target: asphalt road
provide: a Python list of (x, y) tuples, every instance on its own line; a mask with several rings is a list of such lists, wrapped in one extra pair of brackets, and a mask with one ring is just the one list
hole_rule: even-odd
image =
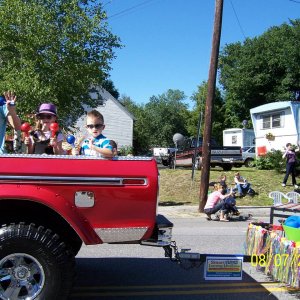
[[(243, 279), (238, 281), (204, 281), (204, 264), (196, 263), (196, 267), (190, 268), (192, 264), (188, 263), (183, 265), (186, 269), (182, 268), (177, 264), (164, 257), (164, 249), (137, 245), (104, 245), (96, 246), (83, 246), (77, 257), (77, 276), (70, 300), (120, 299), (124, 300), (161, 299), (167, 300), (176, 299), (184, 300), (191, 299), (226, 299), (230, 300), (241, 299), (268, 299), (273, 300), (278, 299), (291, 300), (300, 298), (300, 293), (288, 289), (276, 283), (248, 263), (243, 263)], [(198, 252), (202, 254), (243, 254), (246, 230), (249, 221), (236, 221), (225, 223), (214, 221), (207, 221), (203, 215), (198, 213), (196, 207), (188, 207), (160, 207), (159, 211), (167, 216), (174, 224), (173, 235), (179, 248), (191, 248), (193, 252)], [(257, 220), (268, 221), (269, 209), (246, 209), (240, 209), (245, 217), (251, 212)]]

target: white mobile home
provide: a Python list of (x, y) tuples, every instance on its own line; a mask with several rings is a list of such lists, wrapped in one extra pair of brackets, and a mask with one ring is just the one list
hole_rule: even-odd
[(253, 129), (237, 128), (230, 128), (232, 129), (227, 129), (223, 130), (223, 146), (235, 146), (246, 147), (255, 146), (255, 136), (254, 131)]
[(250, 109), (250, 113), (255, 134), (257, 153), (259, 156), (273, 149), (276, 150), (284, 150), (286, 143), (299, 144), (300, 118), (300, 102), (296, 101), (282, 101), (280, 102), (275, 102), (263, 105)]

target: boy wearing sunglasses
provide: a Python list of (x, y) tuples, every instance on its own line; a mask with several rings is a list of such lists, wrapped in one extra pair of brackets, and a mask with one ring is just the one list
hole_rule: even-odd
[(64, 139), (63, 135), (60, 131), (56, 132), (50, 132), (51, 124), (57, 122), (57, 110), (55, 105), (51, 103), (44, 103), (40, 105), (37, 115), (36, 116), (37, 121), (36, 123), (35, 130), (31, 132), (29, 137), (25, 137), (24, 142), (27, 149), (28, 154), (53, 154), (60, 155), (65, 153), (62, 147), (62, 143)]
[(87, 131), (90, 135), (90, 137), (84, 141), (81, 147), (80, 152), (81, 155), (94, 156), (99, 156), (109, 158), (113, 156), (113, 148), (110, 143), (110, 140), (105, 137), (102, 133), (105, 127), (104, 123), (104, 119), (102, 114), (96, 110), (93, 110), (87, 113), (86, 126)]

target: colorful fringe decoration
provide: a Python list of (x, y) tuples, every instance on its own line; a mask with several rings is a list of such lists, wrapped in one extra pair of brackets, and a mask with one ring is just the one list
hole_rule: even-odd
[(266, 263), (265, 273), (272, 276), (274, 280), (279, 281), (288, 285), (295, 288), (299, 288), (299, 277), (300, 267), (299, 260), (300, 248), (296, 246), (296, 242), (290, 241), (283, 237), (281, 237), (275, 232), (270, 232), (271, 245), (270, 250), (268, 253), (268, 257)]
[(270, 238), (268, 230), (260, 226), (257, 226), (250, 223), (248, 227), (248, 228), (246, 236), (245, 253), (247, 255), (251, 255), (256, 254), (254, 255), (258, 256), (267, 252), (270, 246)]
[(251, 255), (251, 265), (263, 270), (267, 275), (271, 275), (275, 281), (278, 281), (294, 288), (300, 288), (300, 283), (299, 279), (300, 275), (300, 243), (295, 243), (294, 241), (290, 241), (283, 237), (283, 232), (280, 230), (272, 230), (272, 226), (268, 230), (260, 226), (257, 226), (253, 224), (249, 224), (246, 237), (245, 252), (246, 255)]

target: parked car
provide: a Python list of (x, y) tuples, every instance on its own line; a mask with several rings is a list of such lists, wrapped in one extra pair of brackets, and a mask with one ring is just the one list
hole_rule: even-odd
[(242, 155), (245, 167), (252, 167), (254, 166), (254, 162), (256, 157), (255, 146), (251, 146), (247, 147), (243, 147), (242, 150)]

